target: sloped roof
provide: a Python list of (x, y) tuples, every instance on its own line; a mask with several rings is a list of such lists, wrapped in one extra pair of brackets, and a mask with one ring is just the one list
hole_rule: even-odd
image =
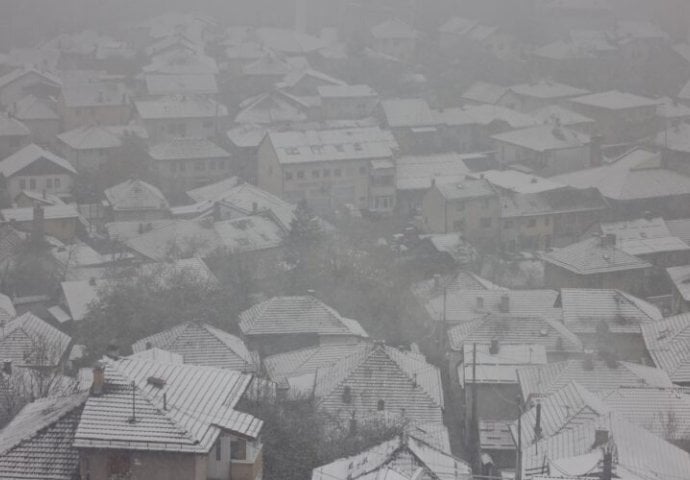
[(190, 190), (186, 192), (189, 197), (196, 202), (211, 201), (215, 201), (220, 198), (226, 193), (241, 183), (240, 177), (233, 176), (220, 180), (217, 182), (206, 185)]
[(497, 134), (490, 137), (494, 140), (515, 145), (538, 152), (545, 152), (553, 150), (567, 149), (584, 147), (588, 145), (591, 140), (589, 136), (574, 130), (558, 126), (548, 125), (542, 125), (540, 126)]
[(136, 353), (142, 352), (151, 348), (158, 348), (182, 355), (185, 364), (225, 368), (247, 372), (255, 371), (256, 367), (254, 359), (240, 338), (209, 325), (192, 322), (187, 322), (175, 327), (139, 340), (132, 345), (132, 350)]
[(312, 473), (311, 480), (402, 480), (407, 479), (430, 480), (470, 480), (473, 472), (467, 463), (419, 439), (412, 435), (399, 436), (368, 449), (363, 452), (353, 456), (339, 459), (329, 464), (315, 468)]
[(389, 99), (380, 101), (387, 124), (391, 128), (429, 126), (437, 125), (439, 122), (426, 101), (420, 98), (400, 98), (396, 99)]
[(610, 332), (617, 333), (641, 333), (641, 326), (661, 321), (663, 316), (660, 310), (654, 305), (623, 291), (607, 289), (561, 289), (560, 302), (563, 313), (563, 321), (567, 328), (576, 333), (596, 333), (599, 324), (605, 323)]
[(469, 177), (463, 179), (454, 183), (447, 183), (441, 182), (435, 185), (436, 190), (447, 200), (456, 200), (476, 198), (495, 196), (496, 193), (490, 184), (485, 179), (477, 179)]
[[(329, 366), (317, 370), (314, 395), (321, 407), (334, 413), (344, 413), (349, 417), (352, 410), (359, 417), (371, 415), (378, 399), (384, 399), (386, 403), (386, 411), (398, 415), (404, 410), (403, 416), (416, 423), (441, 423), (441, 413), (444, 403), (440, 372), (438, 368), (428, 363), (422, 355), (410, 352), (405, 352), (379, 343), (366, 344), (364, 348), (355, 349), (352, 354)], [(343, 411), (343, 402), (340, 394), (345, 385), (352, 389), (352, 404)]]
[(522, 129), (538, 125), (537, 120), (531, 116), (502, 106), (496, 105), (483, 104), (479, 105), (470, 105), (460, 108), (445, 108), (436, 112), (440, 122), (448, 126), (460, 126), (473, 125), (488, 126), (495, 122), (501, 122), (506, 123), (511, 129)]
[(666, 372), (660, 369), (626, 362), (617, 362), (615, 367), (608, 366), (605, 362), (597, 359), (592, 360), (594, 366), (591, 370), (586, 367), (584, 359), (573, 359), (540, 366), (522, 367), (518, 369), (518, 376), (523, 398), (526, 400), (533, 396), (538, 397), (548, 396), (573, 381), (577, 382), (585, 388), (594, 393), (624, 386), (637, 387), (643, 386), (663, 388), (671, 387), (672, 383)]
[(152, 159), (161, 161), (172, 160), (201, 159), (216, 158), (229, 158), (231, 154), (210, 140), (203, 138), (175, 138), (166, 141), (160, 142), (150, 146), (148, 152)]
[(293, 55), (298, 54), (308, 54), (327, 46), (325, 42), (321, 39), (305, 33), (292, 30), (277, 28), (266, 28), (257, 28), (255, 32), (260, 42), (266, 47), (275, 51)]
[(32, 120), (60, 120), (56, 112), (53, 105), (49, 100), (37, 97), (31, 94), (24, 97), (13, 104), (12, 111), (14, 116), (19, 119), (27, 121)]
[(73, 174), (77, 173), (73, 166), (66, 160), (42, 148), (35, 144), (30, 144), (1, 161), (0, 162), (0, 174), (8, 178), (35, 162), (44, 159)]
[(211, 226), (197, 220), (176, 220), (127, 240), (127, 246), (139, 254), (157, 261), (164, 261), (171, 254), (176, 253), (183, 256), (206, 256), (221, 246), (217, 233)]
[(654, 139), (654, 144), (658, 147), (677, 152), (690, 153), (690, 125), (683, 123), (681, 124), (672, 126), (659, 132)]
[(444, 153), (442, 154), (414, 155), (401, 156), (395, 160), (396, 168), (396, 189), (401, 190), (425, 190), (431, 187), (434, 180), (438, 182), (446, 182), (449, 177), (459, 181), (471, 172), (463, 160), (470, 158), (481, 158), (482, 154), (470, 154)]
[(227, 107), (210, 98), (197, 96), (168, 96), (153, 100), (143, 100), (135, 101), (134, 105), (141, 118), (145, 120), (150, 119), (193, 118), (224, 117), (228, 115)]
[(139, 179), (129, 179), (104, 191), (105, 196), (112, 209), (116, 211), (151, 210), (166, 210), (169, 206), (165, 197), (158, 188)]
[(442, 296), (446, 292), (451, 292), (461, 290), (507, 290), (469, 271), (461, 270), (455, 274), (428, 279), (416, 283), (412, 285), (411, 290), (418, 300), (425, 302), (433, 298)]
[(511, 91), (521, 96), (532, 97), (542, 99), (559, 99), (584, 95), (589, 93), (587, 90), (560, 83), (545, 80), (541, 80), (533, 83), (520, 84), (509, 87)]
[(72, 130), (57, 135), (57, 138), (67, 145), (74, 149), (82, 150), (93, 149), (104, 149), (120, 147), (122, 143), (121, 137), (105, 127), (94, 125), (87, 125), (85, 126), (80, 126)]
[(120, 83), (104, 82), (95, 82), (91, 83), (81, 83), (62, 87), (62, 96), (67, 107), (72, 108), (94, 107), (105, 106), (129, 106), (129, 92), (125, 85)]
[(47, 73), (39, 71), (33, 68), (18, 68), (0, 77), (0, 89), (22, 77), (29, 74), (34, 74), (41, 77), (45, 82), (53, 86), (58, 87), (60, 84), (60, 80)]
[(679, 383), (690, 382), (690, 314), (680, 314), (666, 319), (662, 321), (642, 326), (642, 333), (646, 347), (655, 365), (666, 372), (674, 382)]
[(547, 364), (547, 352), (543, 345), (522, 343), (503, 343), (499, 342), (499, 348), (497, 353), (491, 353), (491, 343), (475, 343), (476, 347), (463, 349), (464, 358), (462, 364), (458, 365), (458, 377), (463, 388), (465, 383), (469, 381), (475, 383), (512, 383), (517, 384), (517, 366)]
[(274, 91), (249, 98), (240, 104), (241, 109), (234, 118), (235, 123), (243, 124), (262, 125), (268, 125), (280, 122), (302, 122), (307, 120), (308, 116), (307, 107), (285, 94), (279, 91)]
[(464, 18), (455, 16), (449, 19), (438, 28), (438, 32), (447, 33), (463, 34), (465, 33), (475, 26), (478, 22), (477, 20), (469, 19)]
[(6, 480), (28, 480), (33, 479), (72, 480), (79, 473), (79, 452), (72, 444), (86, 397), (84, 393), (69, 396), (44, 398), (26, 405), (0, 433), (0, 477)]
[(0, 327), (0, 351), (5, 359), (11, 360), (15, 365), (58, 365), (64, 356), (71, 343), (71, 337), (29, 312), (22, 315), (6, 323), (4, 327)]
[(357, 322), (354, 329), (351, 321), (346, 322), (344, 318), (339, 313), (316, 298), (309, 296), (285, 296), (281, 297), (275, 297), (257, 304), (241, 313), (239, 317), (239, 327), (244, 335), (270, 335), (308, 333), (315, 333), (321, 335), (351, 335), (363, 337), (368, 336)]
[(678, 292), (686, 302), (690, 301), (690, 265), (686, 265), (682, 266), (679, 266), (667, 268), (666, 271)]
[(26, 136), (30, 135), (30, 130), (20, 121), (10, 116), (5, 113), (0, 113), (0, 136)]
[(475, 178), (483, 178), (496, 187), (517, 193), (538, 193), (560, 189), (565, 186), (546, 178), (528, 174), (515, 170), (490, 170), (471, 175)]
[(650, 264), (621, 250), (615, 246), (602, 245), (602, 239), (594, 237), (539, 255), (544, 261), (580, 275), (586, 275), (651, 268)]
[(682, 240), (672, 234), (662, 217), (645, 218), (634, 219), (612, 222), (601, 223), (601, 233), (615, 235), (618, 248), (634, 256), (666, 252), (688, 251), (690, 247)]
[(491, 314), (481, 319), (459, 324), (449, 329), (448, 333), (450, 346), (455, 350), (459, 350), (472, 343), (485, 343), (497, 339), (500, 343), (513, 344), (533, 344), (543, 346), (548, 353), (571, 352), (580, 352), (584, 349), (582, 343), (577, 336), (557, 320), (545, 317), (522, 317), (515, 314), (505, 315), (495, 315)]
[[(252, 380), (251, 376), (227, 369), (153, 362), (128, 359), (107, 362), (105, 368), (105, 384), (103, 395), (91, 395), (85, 405), (75, 437), (74, 446), (80, 448), (94, 448), (197, 453), (208, 454), (223, 429), (250, 438), (257, 438), (262, 426), (262, 421), (248, 414), (242, 413), (234, 409)], [(136, 420), (132, 422), (132, 404), (134, 398)], [(151, 378), (163, 381), (152, 382)]]
[(143, 67), (143, 72), (148, 73), (174, 75), (184, 75), (188, 74), (201, 75), (207, 74), (214, 75), (220, 73), (215, 59), (204, 54), (184, 49), (178, 49), (160, 53), (152, 58), (151, 63)]
[[(557, 320), (561, 319), (561, 309), (554, 307), (559, 293), (555, 290), (522, 290), (493, 289), (489, 290), (448, 290), (445, 301), (445, 313), (446, 321), (450, 324), (464, 323), (482, 319), (490, 315), (496, 315), (507, 314), (522, 318), (541, 317)], [(432, 298), (425, 306), (427, 311), (431, 318), (440, 322), (444, 316), (444, 302), (443, 295)], [(501, 312), (501, 304), (503, 296), (508, 298), (508, 312)]]
[(590, 106), (610, 110), (623, 110), (633, 108), (657, 106), (657, 101), (653, 99), (615, 90), (610, 91), (581, 96), (568, 100), (576, 104)]
[(384, 21), (370, 29), (373, 36), (378, 39), (412, 39), (417, 38), (418, 34), (411, 26), (399, 19), (395, 18)]
[(173, 75), (147, 74), (144, 77), (148, 94), (153, 95), (195, 94), (216, 94), (218, 90), (214, 74), (185, 74)]
[(365, 97), (370, 98), (374, 98), (378, 97), (378, 93), (373, 88), (368, 85), (362, 84), (357, 84), (355, 85), (323, 85), (318, 87), (317, 90), (320, 97), (325, 98), (360, 98)]
[(463, 99), (479, 103), (494, 105), (505, 95), (509, 88), (498, 85), (482, 81), (478, 81), (471, 85), (462, 95)]
[(95, 284), (88, 280), (77, 280), (73, 281), (66, 281), (61, 283), (61, 289), (65, 300), (66, 306), (70, 313), (72, 320), (77, 321), (82, 321), (88, 312), (90, 306), (98, 297), (98, 289), (104, 285), (106, 281), (100, 280), (96, 280)]
[(552, 105), (537, 110), (531, 113), (531, 114), (539, 123), (560, 125), (569, 127), (586, 124), (594, 124), (595, 120), (573, 111), (565, 108), (559, 105)]

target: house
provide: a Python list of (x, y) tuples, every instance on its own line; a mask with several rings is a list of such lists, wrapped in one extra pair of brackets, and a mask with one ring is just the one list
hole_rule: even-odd
[(88, 170), (95, 171), (109, 163), (119, 160), (116, 155), (122, 151), (122, 147), (134, 145), (148, 136), (143, 128), (131, 125), (86, 125), (61, 133), (56, 136), (58, 143), (56, 147), (64, 157), (79, 170)]
[(604, 143), (611, 144), (638, 141), (653, 136), (658, 128), (656, 113), (658, 104), (656, 100), (615, 90), (581, 96), (567, 100), (570, 108), (596, 121), (596, 131), (604, 137)]
[(94, 367), (93, 382), (74, 436), (73, 446), (79, 451), (80, 477), (103, 480), (121, 476), (146, 476), (153, 480), (175, 477), (198, 480), (232, 477), (241, 480), (257, 480), (261, 478), (263, 467), (262, 443), (259, 437), (263, 421), (234, 408), (250, 388), (253, 377), (232, 370), (127, 359), (102, 362)]
[(228, 152), (213, 142), (205, 138), (180, 137), (168, 139), (149, 145), (148, 154), (151, 166), (165, 191), (180, 192), (207, 184), (221, 178), (230, 176), (231, 160)]
[(672, 285), (673, 297), (671, 307), (671, 313), (675, 314), (684, 313), (690, 311), (690, 266), (686, 265), (681, 266), (675, 266), (666, 269), (667, 275)]
[(147, 95), (152, 97), (178, 95), (203, 95), (212, 96), (218, 94), (218, 88), (215, 76), (211, 74), (181, 74), (175, 75), (153, 74), (144, 74), (144, 81)]
[(56, 480), (71, 480), (79, 476), (79, 452), (73, 445), (74, 437), (86, 398), (86, 393), (75, 393), (75, 394), (44, 398), (32, 402), (25, 406), (0, 433), (0, 476), (4, 478), (50, 478)]
[[(579, 338), (558, 320), (550, 316), (529, 316), (513, 311), (496, 314), (485, 312), (482, 319), (468, 321), (451, 327), (448, 331), (448, 336), (450, 349), (456, 352), (464, 352), (466, 363), (468, 352), (473, 344), (493, 344), (492, 350), (501, 349), (501, 345), (518, 345), (525, 344), (536, 345), (543, 349), (544, 357), (551, 361), (577, 356), (583, 351), (583, 345)], [(537, 364), (546, 362), (537, 362), (535, 357), (535, 362), (523, 362)], [(476, 298), (484, 298), (479, 294)], [(512, 416), (514, 412), (507, 413)]]
[(471, 468), (465, 461), (453, 456), (446, 450), (432, 445), (420, 439), (414, 433), (410, 435), (404, 434), (370, 448), (356, 455), (339, 459), (331, 463), (315, 468), (312, 473), (311, 480), (345, 480), (349, 478), (353, 480), (362, 480), (368, 477), (397, 479), (401, 480), (417, 478), (425, 480), (469, 480), (473, 477)]
[(427, 153), (442, 150), (439, 127), (441, 123), (424, 99), (418, 98), (392, 99), (383, 100), (380, 104), (384, 126), (392, 131), (403, 153)]
[(582, 133), (591, 137), (594, 133), (596, 122), (592, 119), (559, 105), (553, 105), (535, 110), (530, 114), (541, 124), (546, 124), (556, 126), (562, 126)]
[(467, 270), (461, 270), (456, 273), (448, 275), (435, 274), (432, 278), (412, 284), (411, 290), (416, 299), (424, 307), (426, 303), (435, 298), (441, 298), (445, 292), (461, 290), (507, 290)]
[(219, 69), (215, 59), (202, 53), (183, 49), (177, 49), (155, 55), (151, 59), (151, 63), (141, 68), (145, 74), (178, 75), (215, 75), (219, 73)]
[(506, 108), (502, 106), (485, 104), (487, 105), (470, 105), (460, 108), (446, 108), (435, 111), (439, 121), (442, 126), (444, 143), (446, 148), (463, 152), (475, 152), (495, 149), (491, 136), (518, 129), (524, 129), (538, 125), (537, 121), (529, 115)]
[(599, 227), (602, 234), (615, 236), (617, 247), (626, 253), (633, 255), (654, 265), (660, 273), (668, 267), (690, 263), (690, 247), (682, 240), (672, 234), (663, 218), (647, 215), (646, 217), (615, 222), (602, 222)]
[(51, 95), (56, 95), (59, 91), (61, 83), (59, 79), (47, 73), (31, 68), (18, 68), (0, 77), (0, 104), (6, 108), (30, 94), (45, 98)]
[(8, 208), (0, 210), (0, 215), (3, 221), (13, 225), (15, 228), (29, 232), (48, 235), (54, 237), (63, 242), (70, 243), (74, 241), (81, 225), (81, 218), (78, 211), (71, 205), (61, 204), (44, 206), (38, 205), (31, 207)]
[(169, 213), (169, 206), (167, 200), (158, 188), (139, 179), (131, 179), (104, 190), (106, 207), (109, 215), (113, 221), (147, 221), (161, 219), (167, 217)]
[(243, 339), (251, 350), (257, 350), (263, 354), (274, 354), (311, 346), (329, 344), (350, 344), (357, 343), (368, 336), (357, 321), (343, 317), (335, 310), (312, 296), (287, 296), (283, 297), (275, 297), (257, 304), (241, 313), (239, 317), (239, 326)]
[(441, 424), (444, 405), (443, 392), (441, 385), (440, 370), (427, 362), (424, 356), (418, 353), (401, 351), (378, 342), (358, 344), (353, 352), (334, 363), (316, 370), (313, 391), (315, 404), (329, 414), (342, 425), (347, 425), (353, 419), (357, 422), (364, 422), (379, 419), (399, 419), (416, 425)]
[(72, 280), (61, 282), (60, 287), (60, 301), (58, 306), (60, 310), (52, 309), (51, 312), (59, 323), (64, 323), (70, 321), (79, 322), (85, 319), (93, 302), (97, 301), (99, 297), (99, 290), (107, 286), (109, 281), (94, 278), (87, 280)]
[(454, 183), (435, 183), (425, 194), (422, 201), (422, 212), (425, 228), (432, 233), (440, 233), (459, 232), (463, 233), (466, 239), (472, 243), (489, 249), (496, 246), (497, 220), (500, 210), (500, 201), (496, 192), (488, 182), (482, 179), (474, 179), (466, 178)]
[(379, 104), (379, 94), (368, 85), (358, 85), (324, 85), (318, 87), (318, 94), (320, 98), (321, 108), (321, 116), (324, 120), (355, 119), (362, 119), (372, 116), (375, 112), (376, 108)]
[(463, 42), (466, 34), (478, 24), (477, 20), (458, 17), (451, 17), (438, 27), (437, 32), (438, 33), (439, 45), (442, 50), (451, 51), (459, 48), (463, 46)]
[(471, 172), (464, 160), (482, 159), (487, 156), (483, 154), (474, 154), (442, 153), (441, 154), (405, 155), (396, 158), (396, 175), (397, 207), (399, 211), (413, 215), (421, 209), (423, 198), (426, 192), (437, 182), (461, 181)]
[(66, 160), (34, 144), (31, 144), (14, 153), (0, 162), (0, 173), (4, 181), (4, 190), (9, 199), (13, 199), (24, 190), (31, 190), (61, 196), (69, 196), (72, 192), (74, 179), (77, 173), (73, 166)]
[(57, 112), (61, 119), (61, 126), (63, 131), (70, 130), (80, 126), (91, 125), (124, 125), (129, 122), (131, 115), (131, 106), (128, 89), (122, 83), (104, 82), (93, 82), (83, 83), (82, 82), (63, 86), (57, 102)]
[(610, 289), (573, 289), (563, 288), (556, 303), (562, 310), (562, 322), (565, 327), (579, 337), (588, 350), (613, 352), (618, 359), (646, 364), (650, 360), (647, 354), (642, 335), (642, 329), (645, 325), (657, 323), (663, 320), (662, 312), (654, 305), (642, 299), (623, 291)]
[(533, 447), (524, 449), (520, 464), (522, 468), (521, 478), (528, 480), (542, 478), (550, 472), (557, 471), (570, 476), (586, 472), (599, 477), (607, 475), (607, 471), (615, 471), (617, 476), (627, 476), (631, 478), (649, 478), (649, 475), (660, 475), (667, 478), (682, 478), (690, 467), (690, 455), (676, 446), (638, 426), (615, 415), (611, 415), (583, 425), (575, 425), (552, 436), (536, 442)]
[(541, 80), (536, 82), (516, 85), (509, 87), (506, 92), (496, 104), (502, 105), (514, 110), (528, 113), (557, 104), (563, 104), (567, 100), (571, 98), (583, 96), (590, 93), (586, 90), (568, 85), (547, 80)]
[(685, 175), (690, 175), (690, 143), (687, 136), (690, 135), (690, 126), (686, 123), (681, 123), (676, 125), (664, 127), (654, 138), (653, 145), (662, 151), (661, 156), (662, 164), (668, 168), (679, 172)]
[(608, 235), (603, 235), (585, 239), (565, 247), (554, 249), (539, 256), (544, 261), (544, 280), (546, 284), (558, 288), (591, 288), (616, 289), (625, 291), (635, 294), (644, 294), (648, 286), (648, 279), (652, 271), (653, 266), (649, 263), (625, 252), (617, 247), (615, 237)]
[(234, 118), (235, 123), (243, 125), (260, 125), (267, 126), (284, 124), (288, 125), (307, 121), (313, 113), (310, 110), (309, 105), (280, 91), (273, 91), (248, 98), (239, 104), (240, 110)]
[(520, 385), (523, 402), (532, 405), (558, 391), (571, 382), (575, 381), (588, 390), (595, 393), (622, 387), (637, 387), (670, 388), (672, 384), (668, 374), (662, 369), (609, 359), (605, 361), (594, 357), (592, 353), (587, 353), (583, 358), (572, 359), (544, 365), (520, 367), (517, 372)]
[(505, 193), (500, 196), (501, 208), (499, 222), (500, 222), (499, 239), (501, 247), (504, 251), (533, 250), (551, 249), (553, 245), (576, 240), (601, 219), (608, 209), (607, 203), (596, 189), (575, 189), (570, 186), (544, 191), (539, 191), (532, 193)]
[(210, 138), (222, 131), (228, 112), (226, 107), (207, 97), (189, 96), (178, 97), (174, 96), (147, 100), (140, 100), (133, 102), (138, 117), (142, 122), (150, 137), (155, 140), (164, 140), (179, 137)]
[(155, 348), (167, 351), (181, 356), (185, 364), (223, 368), (244, 372), (257, 372), (259, 366), (257, 356), (252, 354), (238, 337), (207, 324), (188, 322), (142, 339), (132, 344), (132, 349), (135, 354)]
[(259, 146), (258, 159), (257, 186), (292, 203), (304, 200), (317, 211), (331, 210), (336, 206), (349, 204), (361, 209), (368, 209), (375, 212), (391, 212), (395, 206), (394, 153), (397, 149), (397, 144), (391, 133), (375, 127), (311, 131), (269, 132)]
[(276, 88), (290, 99), (304, 105), (308, 112), (310, 118), (321, 118), (321, 97), (318, 90), (321, 87), (340, 87), (348, 85), (343, 81), (333, 77), (322, 72), (311, 68), (290, 71), (282, 80), (276, 84)]
[(27, 126), (19, 120), (7, 114), (0, 113), (0, 158), (5, 158), (14, 153), (25, 146), (29, 143), (31, 133)]
[(497, 149), (497, 159), (501, 165), (521, 164), (544, 177), (586, 168), (600, 163), (598, 158), (599, 152), (598, 145), (594, 143), (594, 139), (577, 131), (559, 126), (544, 125), (497, 134), (491, 137)]
[(56, 135), (61, 131), (60, 119), (55, 111), (55, 106), (52, 100), (29, 94), (13, 103), (9, 110), (15, 118), (22, 122), (30, 130), (32, 142), (42, 146), (46, 146), (54, 143)]
[(685, 386), (690, 385), (690, 371), (688, 367), (690, 363), (690, 348), (690, 315), (684, 313), (667, 318), (662, 321), (649, 324), (642, 326), (642, 333), (647, 350), (652, 358), (653, 364), (667, 373), (673, 383)]
[(46, 368), (58, 371), (65, 366), (71, 347), (72, 341), (71, 337), (30, 312), (26, 312), (22, 315), (5, 322), (0, 330), (0, 349), (3, 353), (5, 362), (9, 362), (10, 368), (31, 369), (37, 369)]
[(638, 218), (641, 212), (650, 212), (668, 219), (689, 217), (687, 203), (690, 198), (690, 177), (665, 167), (662, 162), (661, 154), (641, 148), (636, 148), (611, 161), (600, 166), (555, 176), (551, 180), (578, 188), (597, 188), (607, 200), (612, 210), (621, 218)]
[(371, 35), (373, 40), (372, 49), (378, 53), (404, 61), (409, 61), (413, 60), (416, 53), (417, 41), (419, 33), (400, 19), (394, 18), (385, 21), (371, 28)]

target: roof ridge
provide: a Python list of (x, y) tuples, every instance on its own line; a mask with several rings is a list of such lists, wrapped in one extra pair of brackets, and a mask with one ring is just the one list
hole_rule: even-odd
[[(421, 388), (428, 399), (433, 403), (441, 407), (443, 406), (443, 392), (441, 388), (440, 402), (432, 396), (432, 392), (430, 392), (425, 388), (423, 384), (413, 377), (411, 378), (406, 370), (396, 358), (393, 357), (396, 355), (405, 356), (410, 360), (419, 364), (423, 372), (430, 371), (436, 372), (437, 367), (424, 361), (425, 365), (421, 365), (422, 363), (420, 360), (409, 355), (404, 352), (389, 346), (383, 345), (382, 350), (386, 356), (398, 366), (399, 371), (411, 382), (417, 385)], [(367, 357), (376, 350), (376, 345)], [(390, 354), (391, 351), (395, 351), (395, 355)]]

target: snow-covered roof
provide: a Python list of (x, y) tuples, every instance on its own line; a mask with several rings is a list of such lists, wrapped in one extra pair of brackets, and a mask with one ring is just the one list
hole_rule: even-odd
[(64, 170), (72, 174), (77, 173), (73, 166), (66, 160), (42, 148), (35, 144), (30, 144), (1, 161), (0, 162), (0, 172), (6, 179), (16, 174), (33, 163), (43, 160), (54, 164)]

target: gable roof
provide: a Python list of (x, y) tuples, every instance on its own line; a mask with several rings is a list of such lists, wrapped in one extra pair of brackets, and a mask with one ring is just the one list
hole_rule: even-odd
[[(264, 422), (252, 416), (233, 409), (252, 381), (252, 377), (232, 370), (127, 359), (106, 362), (104, 392), (100, 395), (91, 395), (86, 402), (75, 437), (74, 446), (80, 448), (116, 449), (207, 454), (215, 443), (221, 431), (229, 431), (241, 436), (256, 439)], [(136, 421), (131, 421), (133, 400), (135, 405)], [(151, 382), (151, 377), (161, 381)]]
[(311, 376), (311, 384), (313, 388), (314, 377), (320, 368), (329, 367), (366, 346), (359, 344), (326, 344), (273, 355), (264, 358), (262, 363), (270, 379), (279, 384), (289, 384), (289, 379), (294, 377)]
[(111, 208), (115, 211), (158, 210), (166, 210), (169, 206), (165, 197), (158, 188), (139, 179), (130, 179), (105, 190), (104, 194)]
[(594, 124), (595, 120), (573, 111), (565, 108), (559, 105), (551, 105), (532, 112), (531, 114), (539, 123), (560, 125), (568, 127), (586, 124)]
[(468, 89), (464, 91), (461, 98), (475, 102), (494, 105), (507, 93), (509, 87), (505, 87), (483, 81), (479, 81), (472, 84)]
[(229, 158), (231, 154), (210, 140), (203, 138), (186, 138), (175, 138), (160, 142), (149, 146), (148, 152), (150, 157), (155, 160), (161, 161), (174, 160), (201, 159), (216, 158)]
[(408, 24), (397, 18), (393, 18), (376, 25), (370, 30), (374, 38), (379, 39), (414, 39), (418, 37), (418, 33), (410, 26)]
[(215, 76), (211, 74), (179, 74), (175, 75), (145, 74), (144, 79), (146, 84), (146, 88), (149, 95), (200, 94), (212, 95), (218, 93), (218, 85), (217, 87)]
[(33, 68), (18, 68), (0, 77), (0, 89), (21, 78), (26, 75), (33, 74), (38, 76), (48, 84), (55, 87), (60, 87), (60, 80), (47, 73), (39, 71)]
[(5, 113), (0, 113), (0, 136), (27, 136), (31, 133), (29, 129), (20, 121), (12, 117)]
[(462, 388), (467, 383), (490, 383), (517, 384), (517, 366), (547, 364), (547, 352), (543, 345), (522, 343), (503, 343), (499, 341), (497, 353), (492, 353), (492, 343), (475, 343), (476, 347), (463, 349), (463, 362), (457, 366), (458, 379)]
[(6, 178), (10, 177), (22, 170), (33, 163), (40, 160), (45, 160), (56, 165), (70, 173), (75, 174), (77, 173), (73, 166), (66, 160), (42, 148), (35, 144), (30, 144), (1, 161), (0, 162), (0, 173)]
[(389, 99), (380, 101), (387, 124), (391, 128), (430, 126), (437, 125), (439, 122), (426, 101), (420, 98), (400, 98), (396, 99)]
[(85, 149), (103, 149), (120, 147), (122, 142), (119, 136), (115, 134), (105, 127), (93, 125), (88, 125), (84, 126), (80, 126), (72, 130), (57, 135), (57, 138), (67, 145), (74, 149), (84, 150)]
[(570, 245), (541, 254), (540, 258), (550, 264), (563, 268), (579, 275), (589, 275), (613, 272), (626, 271), (651, 268), (650, 264), (621, 250), (614, 245), (605, 245), (603, 238), (591, 237)]
[(642, 299), (620, 290), (604, 289), (562, 289), (559, 300), (563, 313), (563, 322), (568, 329), (576, 333), (596, 333), (599, 324), (604, 323), (612, 333), (641, 333), (641, 326), (661, 321), (664, 317), (658, 307)]
[(572, 359), (545, 365), (522, 367), (518, 368), (518, 377), (523, 398), (526, 402), (529, 398), (547, 396), (559, 390), (572, 381), (576, 381), (585, 388), (594, 393), (624, 386), (636, 387), (645, 386), (663, 388), (671, 387), (672, 383), (666, 372), (660, 369), (626, 362), (617, 362), (615, 366), (609, 366), (603, 361), (596, 359), (592, 360), (593, 368), (589, 370), (584, 359)]
[(356, 321), (342, 317), (337, 311), (312, 296), (284, 296), (272, 298), (254, 305), (240, 314), (239, 319), (239, 327), (244, 335), (268, 335), (314, 333), (321, 335), (343, 335), (363, 337), (368, 337), (366, 333)]
[[(416, 423), (441, 423), (441, 413), (444, 403), (440, 372), (438, 368), (427, 362), (423, 355), (399, 350), (377, 342), (375, 343), (364, 343), (350, 354), (327, 367), (317, 369), (314, 391), (314, 396), (321, 407), (334, 413), (342, 413), (348, 416), (354, 410), (356, 417), (366, 417), (373, 413), (371, 407), (375, 400), (384, 399), (387, 405), (385, 411), (397, 415), (404, 411), (401, 415)], [(354, 391), (352, 404), (343, 410), (341, 396), (337, 394), (347, 385)]]
[(145, 120), (152, 119), (197, 118), (224, 117), (228, 115), (227, 107), (209, 98), (201, 96), (167, 96), (152, 100), (138, 100), (133, 103), (140, 117)]
[(202, 324), (194, 322), (187, 322), (142, 339), (132, 344), (132, 350), (136, 353), (143, 352), (151, 348), (157, 348), (181, 355), (185, 363), (194, 365), (233, 369), (244, 372), (251, 372), (256, 370), (255, 360), (240, 338), (207, 324)]
[(96, 107), (105, 106), (129, 106), (129, 92), (125, 85), (120, 83), (106, 82), (93, 82), (91, 83), (80, 83), (67, 86), (63, 86), (61, 94), (64, 100), (65, 105), (70, 108)]
[(673, 283), (676, 289), (683, 299), (686, 302), (690, 301), (690, 265), (685, 265), (683, 266), (679, 266), (667, 268), (666, 271), (670, 279)]
[(610, 91), (581, 96), (568, 100), (576, 104), (617, 111), (633, 108), (648, 107), (657, 107), (657, 101), (653, 99), (615, 90)]
[(464, 162), (465, 159), (482, 158), (483, 154), (471, 154), (443, 153), (441, 154), (413, 155), (401, 156), (395, 160), (396, 168), (396, 190), (425, 190), (431, 187), (434, 180), (438, 182), (446, 182), (450, 179), (461, 181), (471, 171)]
[(591, 140), (589, 136), (574, 130), (558, 126), (548, 125), (541, 125), (535, 127), (507, 132), (494, 135), (490, 138), (497, 141), (519, 146), (537, 152), (544, 152), (555, 150), (578, 148), (587, 146)]
[(297, 101), (283, 92), (277, 91), (265, 93), (245, 100), (239, 105), (241, 109), (234, 118), (235, 123), (243, 124), (264, 125), (268, 125), (279, 122), (302, 122), (308, 119), (307, 106)]
[(601, 223), (600, 227), (603, 234), (615, 235), (616, 245), (625, 252), (635, 256), (665, 252), (688, 251), (690, 247), (682, 240), (672, 234), (662, 217), (645, 217), (621, 221)]
[(0, 329), (0, 351), (5, 359), (12, 361), (16, 365), (22, 366), (41, 365), (58, 365), (65, 355), (71, 343), (71, 337), (28, 311), (22, 315), (4, 324)]
[(642, 326), (642, 333), (646, 347), (655, 365), (667, 372), (673, 381), (677, 383), (683, 383), (690, 382), (690, 314), (680, 314), (655, 323)]
[(21, 120), (27, 121), (32, 120), (60, 120), (56, 112), (55, 112), (53, 103), (47, 99), (37, 97), (31, 94), (29, 94), (14, 103), (11, 109), (12, 112), (15, 117)]
[(415, 437), (414, 433), (410, 435), (401, 435), (368, 449), (363, 452), (353, 456), (339, 459), (326, 465), (319, 466), (313, 470), (311, 480), (409, 480), (413, 479), (424, 480), (470, 480), (473, 472), (467, 463)]
[(520, 84), (509, 87), (510, 91), (521, 96), (543, 99), (560, 99), (584, 95), (589, 93), (587, 90), (560, 83), (544, 80), (543, 79), (533, 83)]
[(29, 480), (34, 479), (73, 480), (79, 470), (79, 452), (72, 444), (86, 396), (80, 393), (71, 396), (43, 398), (26, 405), (0, 433), (0, 477), (7, 480)]

